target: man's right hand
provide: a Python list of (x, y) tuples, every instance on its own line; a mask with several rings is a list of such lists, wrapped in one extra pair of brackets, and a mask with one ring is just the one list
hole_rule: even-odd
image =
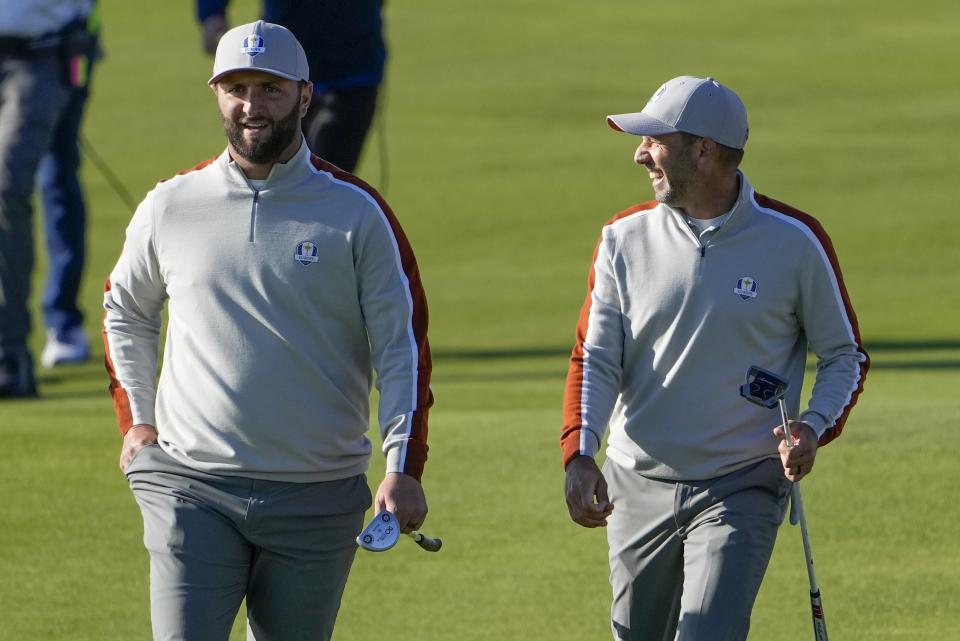
[(567, 506), (572, 520), (582, 526), (590, 528), (607, 526), (607, 519), (613, 511), (614, 506), (609, 500), (606, 481), (592, 457), (588, 456), (578, 456), (567, 463), (565, 489)]
[(201, 24), (202, 30), (202, 45), (205, 52), (210, 55), (214, 55), (221, 37), (229, 28), (225, 15), (214, 14), (207, 17)]
[(129, 464), (140, 450), (149, 445), (157, 443), (158, 439), (158, 435), (155, 427), (148, 424), (137, 424), (130, 428), (124, 436), (121, 451), (119, 463), (120, 470), (124, 472)]

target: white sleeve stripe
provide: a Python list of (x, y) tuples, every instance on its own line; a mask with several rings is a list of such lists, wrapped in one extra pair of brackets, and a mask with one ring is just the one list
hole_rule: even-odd
[[(587, 432), (589, 431), (588, 422), (588, 391), (589, 371), (588, 356), (586, 350), (583, 351), (580, 409), (581, 418), (580, 429), (580, 441), (579, 448), (582, 455), (588, 453), (587, 446)], [(589, 325), (589, 316), (588, 318), (588, 327)]]
[(409, 342), (412, 365), (412, 383), (410, 401), (410, 411), (404, 415), (405, 428), (403, 434), (408, 438), (403, 441), (400, 455), (401, 467), (405, 464), (407, 457), (407, 446), (412, 429), (412, 418), (418, 404), (419, 363), (419, 349), (416, 341), (413, 323), (414, 307), (409, 279), (402, 266), (402, 257), (397, 239), (386, 215), (379, 203), (368, 191), (352, 183), (338, 179), (328, 171), (316, 168), (308, 158), (307, 163), (313, 173), (326, 175), (329, 179), (338, 184), (360, 193), (376, 210), (382, 223), (386, 227), (394, 252), (394, 260), (397, 272), (403, 285), (404, 294), (407, 304), (408, 310), (406, 330)]
[[(592, 454), (599, 450), (600, 439), (592, 424), (592, 414), (588, 408), (590, 400), (589, 393), (589, 387), (592, 367), (590, 361), (589, 351), (586, 345), (587, 338), (595, 313), (595, 307), (593, 303), (594, 290), (592, 286), (589, 293), (591, 302), (584, 329), (584, 343), (581, 347), (583, 353), (582, 360), (582, 369), (580, 411), (581, 417), (579, 447), (581, 454)], [(602, 245), (592, 266), (594, 278), (594, 288), (596, 283), (596, 266), (601, 257)], [(588, 440), (591, 435), (597, 443), (597, 449), (592, 451)]]
[[(752, 192), (751, 199), (759, 211), (778, 219), (800, 230), (814, 246), (827, 269), (835, 302), (840, 310), (848, 338), (855, 345), (860, 345), (850, 320), (848, 309), (843, 299), (835, 269), (820, 240), (810, 227), (801, 220), (775, 210), (760, 206)], [(856, 377), (848, 391), (844, 401), (839, 410), (830, 420), (829, 428), (833, 427), (849, 406), (857, 392), (862, 378), (862, 368), (860, 368)], [(867, 357), (860, 351), (859, 356), (859, 362), (863, 363)]]
[(754, 198), (754, 202), (760, 211), (789, 224), (803, 232), (817, 250), (828, 272), (834, 298), (838, 307), (841, 311), (848, 338), (855, 344), (859, 344), (851, 323), (846, 305), (844, 302), (835, 270), (820, 240), (810, 228), (800, 220), (772, 209), (761, 207)]

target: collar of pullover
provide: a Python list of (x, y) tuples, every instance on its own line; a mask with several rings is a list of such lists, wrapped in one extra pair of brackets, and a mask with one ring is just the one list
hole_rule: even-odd
[[(263, 190), (274, 189), (285, 184), (301, 179), (305, 171), (307, 171), (311, 153), (305, 141), (301, 137), (301, 144), (295, 155), (288, 162), (274, 164), (264, 182)], [(228, 147), (218, 159), (231, 181), (248, 189), (253, 189), (249, 181), (237, 163), (231, 158)]]
[[(714, 234), (718, 234), (735, 226), (737, 226), (744, 217), (744, 211), (749, 210), (754, 194), (754, 189), (742, 172), (738, 171), (737, 174), (740, 186), (737, 199), (730, 210), (721, 216), (725, 215), (729, 212), (730, 216), (724, 223)], [(676, 221), (685, 229), (690, 229), (686, 221), (686, 215), (683, 211), (664, 205), (671, 213)], [(690, 230), (690, 234), (695, 237), (694, 233)]]

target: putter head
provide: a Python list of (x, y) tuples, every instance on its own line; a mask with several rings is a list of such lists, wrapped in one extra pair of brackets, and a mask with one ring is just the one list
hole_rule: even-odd
[(769, 371), (757, 366), (752, 366), (747, 370), (745, 383), (740, 386), (740, 395), (751, 402), (769, 409), (777, 407), (779, 401), (786, 394), (789, 384), (787, 380)]
[(400, 528), (396, 519), (390, 511), (380, 511), (358, 535), (356, 540), (359, 546), (367, 550), (377, 552), (389, 550), (396, 544), (399, 538)]

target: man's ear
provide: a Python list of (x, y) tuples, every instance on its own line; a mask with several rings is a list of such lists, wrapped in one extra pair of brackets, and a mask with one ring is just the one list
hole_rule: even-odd
[(301, 85), (300, 100), (300, 114), (301, 118), (305, 117), (312, 99), (313, 93), (313, 83), (308, 81)]
[(706, 137), (698, 139), (697, 143), (696, 155), (698, 160), (707, 161), (716, 160), (720, 151), (718, 143), (711, 139)]

